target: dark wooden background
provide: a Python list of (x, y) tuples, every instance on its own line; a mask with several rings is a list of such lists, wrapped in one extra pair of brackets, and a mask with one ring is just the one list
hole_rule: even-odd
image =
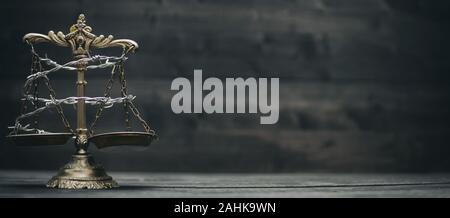
[[(371, 172), (375, 171), (392, 172), (404, 171), (421, 172), (450, 170), (450, 55), (450, 1), (400, 0), (166, 0), (97, 1), (16, 1), (1, 2), (0, 32), (1, 118), (1, 135), (7, 135), (6, 126), (12, 124), (19, 108), (20, 87), (29, 69), (29, 48), (20, 40), (24, 34), (30, 32), (46, 33), (50, 30), (67, 31), (80, 12), (86, 13), (88, 23), (96, 34), (112, 34), (118, 38), (131, 38), (138, 42), (142, 48), (127, 61), (128, 83), (145, 116), (159, 133), (161, 139), (148, 149), (125, 148), (100, 151), (92, 149), (107, 169), (133, 171), (264, 172), (319, 171)], [(176, 115), (171, 112), (170, 101), (173, 94), (170, 90), (170, 81), (179, 76), (192, 78), (194, 68), (202, 68), (204, 77), (280, 77), (280, 121), (275, 125), (261, 126), (258, 116), (203, 114)], [(68, 160), (73, 150), (71, 144), (61, 147), (17, 148), (2, 138), (0, 148), (0, 169), (56, 169)], [(59, 96), (73, 95), (75, 75), (68, 72), (52, 76)], [(100, 95), (109, 73), (99, 72), (88, 75), (88, 91), (90, 95)], [(107, 119), (102, 120), (102, 130), (122, 128), (120, 109), (112, 109)], [(70, 50), (43, 47), (39, 50), (62, 63), (70, 56)], [(60, 126), (56, 119), (49, 116), (40, 120), (54, 129)], [(67, 107), (67, 114), (74, 110)]]

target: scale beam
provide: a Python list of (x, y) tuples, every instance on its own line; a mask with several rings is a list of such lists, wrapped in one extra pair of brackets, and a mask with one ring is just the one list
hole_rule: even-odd
[(92, 29), (91, 27), (86, 25), (85, 17), (84, 14), (80, 14), (78, 18), (77, 23), (73, 25), (70, 29), (70, 33), (66, 35), (60, 31), (56, 33), (53, 31), (49, 31), (48, 35), (41, 34), (37, 33), (28, 33), (23, 37), (23, 41), (28, 43), (35, 44), (45, 42), (54, 44), (59, 46), (66, 47), (71, 47), (74, 54), (83, 54), (87, 52), (92, 48), (98, 48), (121, 47), (128, 52), (134, 52), (139, 46), (135, 41), (128, 39), (116, 39), (111, 35), (106, 37), (103, 35), (96, 36), (95, 34), (91, 33)]

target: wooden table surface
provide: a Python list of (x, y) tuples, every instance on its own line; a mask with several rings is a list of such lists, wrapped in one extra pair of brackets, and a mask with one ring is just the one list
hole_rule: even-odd
[(276, 174), (200, 174), (178, 173), (138, 173), (108, 172), (119, 183), (120, 188), (108, 190), (73, 190), (51, 189), (44, 187), (47, 180), (56, 172), (28, 171), (0, 171), (0, 197), (172, 197), (176, 198), (193, 197), (254, 197), (258, 198), (271, 197), (450, 197), (450, 174), (336, 174), (314, 173)]

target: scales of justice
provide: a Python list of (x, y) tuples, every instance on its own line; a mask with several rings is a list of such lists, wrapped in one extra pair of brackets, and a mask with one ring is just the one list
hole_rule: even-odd
[[(31, 46), (32, 61), (30, 74), (27, 78), (23, 90), (23, 96), (21, 100), (21, 114), (16, 118), (14, 126), (10, 127), (11, 131), (7, 137), (15, 144), (21, 146), (63, 145), (73, 138), (76, 149), (71, 161), (61, 168), (57, 174), (47, 182), (47, 187), (56, 188), (81, 189), (101, 189), (118, 187), (117, 183), (107, 174), (101, 165), (96, 164), (88, 149), (89, 144), (94, 144), (98, 149), (114, 146), (130, 145), (135, 146), (148, 146), (157, 137), (155, 133), (141, 116), (133, 101), (135, 97), (128, 93), (124, 67), (124, 63), (127, 59), (127, 55), (138, 48), (138, 44), (134, 41), (127, 39), (115, 39), (110, 35), (106, 37), (102, 35), (97, 36), (92, 33), (92, 28), (86, 25), (85, 16), (80, 14), (76, 23), (70, 27), (70, 32), (66, 35), (61, 32), (55, 33), (51, 30), (47, 35), (32, 33), (24, 35), (23, 40)], [(103, 110), (111, 107), (118, 103), (123, 106), (125, 125), (125, 130), (121, 132), (113, 132), (96, 134), (94, 131), (97, 121), (102, 118)], [(76, 84), (76, 97), (70, 97), (58, 99), (49, 79), (50, 74), (61, 70), (76, 72), (77, 77)], [(103, 69), (104, 68), (111, 68), (111, 74), (105, 89), (104, 96), (98, 97), (87, 97), (85, 93), (86, 82), (85, 77), (87, 70)], [(73, 60), (64, 64), (60, 64), (46, 57), (41, 57), (35, 50), (33, 45), (39, 43), (50, 43), (58, 46), (72, 48)], [(55, 110), (59, 116), (66, 130), (65, 132), (54, 133), (39, 129), (39, 113), (47, 110)], [(92, 48), (98, 49), (116, 47), (122, 48), (122, 56), (107, 56), (97, 55), (91, 56), (90, 52)], [(64, 113), (63, 104), (74, 105), (76, 112), (76, 129), (73, 129)], [(86, 113), (86, 105), (97, 107), (95, 117), (88, 127)], [(111, 92), (115, 80), (119, 82), (121, 97), (111, 98)], [(131, 127), (131, 115), (142, 125), (144, 132), (133, 131)], [(40, 97), (39, 86), (45, 87), (48, 92), (48, 98)]]

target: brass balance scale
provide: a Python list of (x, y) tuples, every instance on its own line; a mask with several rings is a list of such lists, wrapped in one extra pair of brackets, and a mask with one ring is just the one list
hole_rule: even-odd
[[(92, 28), (86, 25), (85, 16), (80, 14), (76, 24), (72, 25), (67, 36), (60, 31), (55, 34), (52, 30), (46, 35), (34, 33), (25, 34), (23, 40), (31, 46), (32, 60), (31, 72), (24, 85), (22, 102), (21, 115), (16, 118), (15, 126), (11, 127), (12, 131), (7, 137), (17, 145), (22, 146), (64, 145), (73, 137), (76, 147), (76, 151), (69, 163), (62, 167), (58, 173), (47, 183), (47, 187), (57, 188), (80, 189), (84, 188), (93, 189), (100, 189), (118, 187), (117, 183), (107, 174), (101, 165), (95, 163), (93, 157), (88, 152), (88, 145), (92, 142), (98, 149), (114, 146), (132, 145), (137, 146), (148, 146), (157, 137), (155, 133), (141, 116), (133, 101), (135, 97), (127, 92), (127, 84), (125, 79), (124, 62), (127, 58), (127, 54), (135, 51), (138, 47), (137, 42), (127, 39), (115, 39), (110, 35), (106, 37), (102, 35), (97, 36), (92, 33)], [(98, 120), (102, 117), (103, 110), (115, 104), (122, 104), (124, 109), (126, 130), (122, 132), (114, 132), (95, 134), (94, 129)], [(62, 99), (58, 99), (47, 75), (60, 70), (71, 70), (77, 72), (77, 80), (76, 84), (77, 96)], [(87, 70), (97, 69), (112, 68), (111, 76), (106, 85), (104, 96), (100, 97), (86, 97), (85, 92), (86, 83), (85, 74)], [(33, 45), (42, 42), (52, 43), (58, 46), (71, 47), (74, 60), (64, 64), (59, 64), (48, 58), (41, 58), (34, 49)], [(49, 109), (55, 109), (67, 131), (62, 133), (53, 133), (38, 129), (38, 114)], [(121, 56), (112, 56), (90, 55), (90, 48), (107, 48), (109, 47), (121, 47), (123, 51)], [(62, 104), (74, 105), (76, 110), (77, 128), (73, 130), (63, 111)], [(86, 105), (92, 105), (97, 107), (95, 118), (88, 128), (86, 123)], [(130, 124), (130, 111), (143, 127), (143, 132), (132, 131)], [(120, 83), (121, 98), (110, 98), (112, 88), (117, 76)], [(50, 94), (48, 99), (38, 96), (39, 84), (44, 84)], [(31, 124), (23, 125), (23, 120), (28, 120)], [(33, 110), (29, 110), (30, 106)]]

